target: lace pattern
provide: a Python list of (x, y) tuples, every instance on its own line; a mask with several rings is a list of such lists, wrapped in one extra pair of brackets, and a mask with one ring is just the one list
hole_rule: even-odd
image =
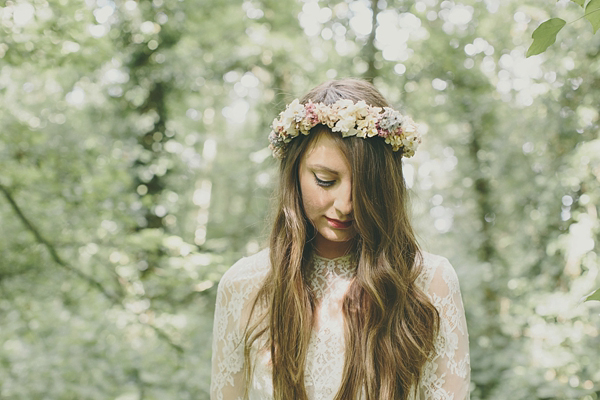
[[(211, 400), (241, 400), (247, 384), (250, 400), (271, 400), (273, 391), (271, 378), (270, 353), (252, 348), (251, 356), (255, 365), (251, 382), (244, 381), (243, 330), (252, 300), (269, 269), (268, 249), (253, 256), (242, 259), (226, 272), (219, 285), (215, 313), (212, 367)], [(414, 400), (469, 400), (469, 385), (470, 373), (467, 329), (458, 281), (454, 269), (444, 257), (423, 253), (424, 270), (416, 282), (430, 297), (441, 316), (440, 332), (435, 344), (435, 352), (425, 365), (423, 377)], [(342, 306), (343, 297), (350, 284), (355, 268), (352, 258), (348, 256), (330, 260), (315, 256), (313, 268), (309, 276), (310, 283), (317, 299), (316, 325), (309, 343), (305, 376), (305, 385), (310, 400), (329, 400), (334, 398), (340, 386), (343, 369), (345, 348)]]

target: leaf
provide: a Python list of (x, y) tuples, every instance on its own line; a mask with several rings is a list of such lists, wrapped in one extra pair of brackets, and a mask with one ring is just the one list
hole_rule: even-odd
[[(532, 37), (534, 40), (527, 52), (526, 57), (539, 54), (543, 52), (556, 41), (556, 34), (562, 29), (566, 23), (563, 19), (557, 18), (553, 18), (544, 22), (533, 32)], [(600, 0), (591, 0), (594, 1), (600, 1)]]
[(577, 4), (583, 8), (586, 0), (570, 0)]
[(584, 301), (594, 301), (592, 300), (600, 301), (600, 288), (594, 292), (586, 297)]
[(594, 35), (600, 27), (600, 0), (591, 0), (587, 5), (585, 9), (585, 18), (592, 24)]

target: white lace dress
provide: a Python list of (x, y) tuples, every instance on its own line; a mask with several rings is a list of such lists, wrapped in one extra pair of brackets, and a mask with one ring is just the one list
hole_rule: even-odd
[[(422, 380), (414, 400), (469, 400), (470, 367), (467, 329), (457, 276), (447, 259), (423, 252), (424, 269), (416, 283), (429, 295), (441, 318), (440, 332), (435, 344), (435, 352), (425, 366)], [(242, 400), (245, 387), (243, 345), (238, 345), (243, 339), (243, 324), (247, 318), (249, 306), (269, 269), (268, 249), (257, 254), (240, 260), (226, 272), (219, 284), (214, 318), (211, 391), (211, 400)], [(342, 300), (354, 274), (355, 267), (350, 256), (329, 260), (315, 256), (310, 282), (319, 301), (316, 313), (316, 325), (309, 344), (305, 376), (305, 385), (310, 400), (330, 400), (334, 398), (340, 386), (344, 362), (344, 328), (342, 308)], [(273, 392), (270, 365), (270, 354), (266, 351), (252, 350), (251, 356), (256, 366), (249, 387), (249, 400), (271, 400)]]

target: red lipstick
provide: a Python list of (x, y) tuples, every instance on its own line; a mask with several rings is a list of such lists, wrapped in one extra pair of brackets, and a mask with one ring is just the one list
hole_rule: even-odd
[(352, 225), (353, 220), (345, 221), (343, 222), (338, 220), (325, 217), (328, 221), (331, 227), (335, 229), (347, 229), (351, 227)]

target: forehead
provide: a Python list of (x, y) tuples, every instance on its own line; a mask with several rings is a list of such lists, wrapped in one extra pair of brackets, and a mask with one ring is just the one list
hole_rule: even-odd
[(343, 151), (340, 148), (337, 142), (330, 135), (324, 134), (318, 137), (315, 142), (312, 143), (303, 156), (302, 163), (308, 167), (322, 166), (342, 174), (350, 173), (350, 166)]

